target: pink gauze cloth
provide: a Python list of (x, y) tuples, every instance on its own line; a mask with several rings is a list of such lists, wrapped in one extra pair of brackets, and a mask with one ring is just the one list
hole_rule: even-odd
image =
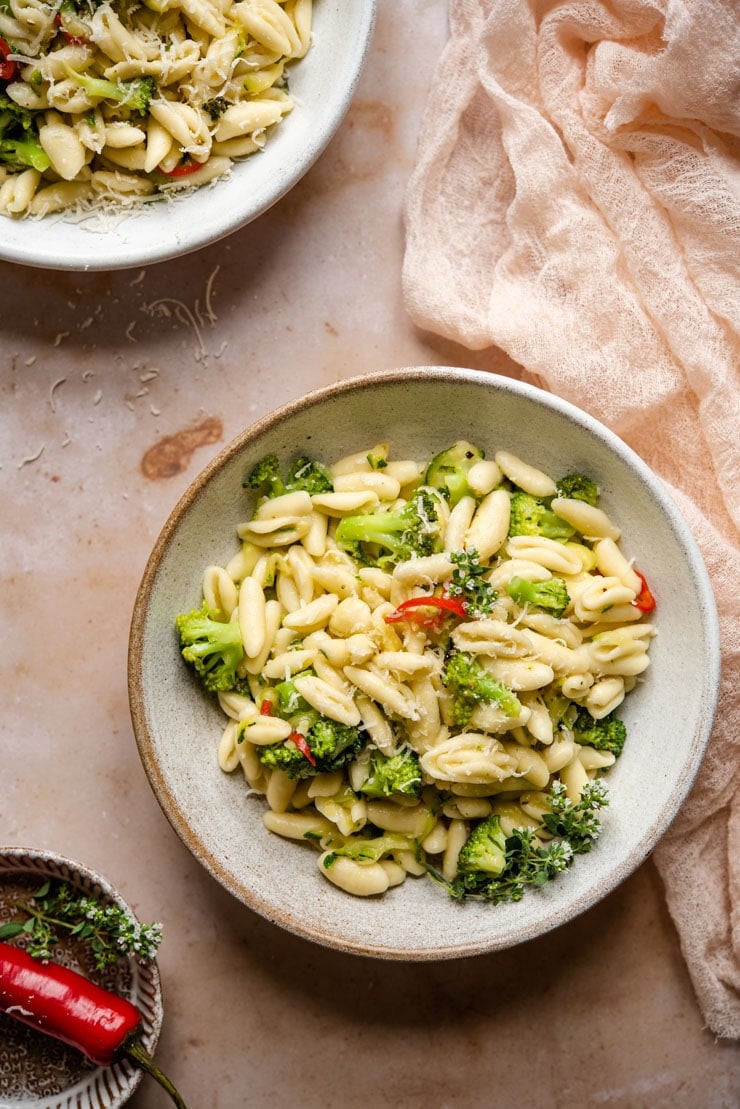
[(665, 481), (703, 551), (717, 601), (721, 625), (723, 672), (718, 715), (703, 765), (686, 804), (653, 854), (705, 1023), (718, 1037), (740, 1038), (740, 558), (737, 529), (740, 525), (740, 180), (740, 8), (732, 0), (450, 0), (450, 37), (434, 74), (405, 205), (404, 297), (410, 317), (421, 327), (476, 350), (498, 346), (524, 368), (524, 378), (584, 408), (622, 436)]

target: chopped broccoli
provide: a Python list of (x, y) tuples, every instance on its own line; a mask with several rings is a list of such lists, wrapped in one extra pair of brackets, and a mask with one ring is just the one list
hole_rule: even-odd
[(570, 727), (576, 715), (578, 708), (575, 702), (565, 696), (562, 691), (561, 681), (556, 681), (543, 691), (542, 696), (555, 729), (559, 729), (563, 725)]
[(586, 708), (580, 706), (573, 727), (574, 737), (577, 743), (597, 749), (611, 752), (618, 757), (622, 752), (627, 735), (626, 725), (616, 715), (616, 710), (612, 710), (609, 714), (598, 720), (594, 719)]
[(341, 520), (335, 532), (335, 540), (339, 546), (354, 551), (366, 560), (375, 562), (367, 548), (380, 548), (382, 553), (376, 559), (381, 564), (402, 562), (413, 558), (432, 554), (440, 548), (441, 543), (437, 496), (433, 490), (421, 488), (400, 509), (346, 517)]
[(360, 787), (360, 792), (371, 798), (390, 797), (396, 795), (419, 798), (421, 790), (421, 773), (418, 755), (413, 750), (405, 750), (391, 756), (386, 756), (378, 751), (372, 752), (369, 776)]
[(458, 551), (450, 553), (450, 559), (454, 566), (451, 579), (447, 586), (448, 593), (452, 596), (460, 597), (464, 600), (466, 612), (472, 617), (479, 618), (490, 613), (497, 598), (497, 592), (485, 578), (491, 567), (481, 565), (477, 551), (472, 549), (465, 551)]
[(293, 491), (306, 491), (311, 495), (333, 491), (333, 484), (329, 472), (322, 464), (301, 456), (292, 463), (284, 479), (281, 473), (279, 460), (276, 454), (270, 454), (261, 459), (253, 468), (243, 483), (243, 487), (257, 489), (266, 497), (273, 498)]
[(314, 711), (301, 695), (295, 685), (296, 678), (310, 675), (314, 671), (306, 670), (275, 685), (280, 713), (284, 718), (289, 719), (299, 714), (313, 713)]
[(461, 440), (435, 456), (428, 465), (424, 479), (425, 484), (441, 490), (449, 499), (451, 505), (455, 505), (463, 496), (472, 494), (466, 478), (472, 465), (484, 459), (484, 451), (466, 441)]
[(574, 534), (575, 530), (548, 507), (547, 501), (517, 490), (512, 494), (509, 532), (510, 536), (520, 535), (541, 536), (566, 543)]
[(442, 682), (453, 696), (452, 709), (453, 723), (464, 727), (469, 721), (478, 704), (497, 703), (509, 718), (515, 718), (520, 714), (522, 706), (517, 697), (490, 674), (474, 655), (461, 651), (454, 651), (447, 657), (442, 672)]
[(518, 576), (513, 576), (507, 586), (507, 593), (518, 604), (523, 605), (528, 604), (543, 609), (560, 618), (569, 604), (570, 600), (565, 580), (556, 576), (544, 581), (533, 582)]
[(43, 172), (50, 167), (50, 160), (40, 144), (39, 140), (36, 120), (38, 113), (22, 107), (14, 102), (5, 92), (0, 90), (0, 163), (16, 168), (30, 167)]
[(384, 856), (403, 851), (416, 852), (417, 844), (413, 838), (396, 833), (388, 833), (374, 837), (361, 838), (356, 836), (345, 837), (332, 836), (328, 843), (324, 841), (325, 846), (329, 849), (321, 864), (327, 869), (340, 857), (347, 857), (361, 864), (368, 864), (376, 862)]
[[(360, 728), (343, 725), (319, 714), (316, 719), (307, 730), (303, 738), (313, 758), (313, 763), (290, 738), (280, 743), (257, 747), (257, 756), (266, 768), (283, 770), (289, 777), (306, 778), (321, 773), (329, 773), (340, 769), (354, 758), (366, 740), (366, 735)], [(248, 740), (248, 725), (242, 732)]]
[(470, 834), (459, 852), (457, 865), (460, 873), (467, 876), (485, 875), (487, 879), (500, 875), (506, 864), (505, 852), (506, 840), (498, 815), (492, 815), (480, 821)]
[(192, 665), (206, 689), (214, 692), (234, 689), (238, 682), (236, 669), (244, 657), (240, 630), (237, 624), (217, 621), (204, 601), (202, 608), (177, 617), (176, 624), (179, 633), (183, 659)]
[(376, 471), (387, 468), (388, 464), (388, 458), (389, 448), (387, 444), (380, 444), (367, 455), (367, 460), (372, 470)]
[(596, 483), (590, 477), (580, 474), (570, 474), (565, 476), (556, 483), (558, 497), (581, 500), (595, 507), (599, 497), (599, 489)]
[(157, 90), (154, 78), (150, 76), (133, 78), (128, 80), (112, 81), (93, 77), (85, 73), (79, 73), (68, 64), (64, 64), (67, 75), (94, 100), (112, 100), (142, 115), (147, 113), (150, 102)]

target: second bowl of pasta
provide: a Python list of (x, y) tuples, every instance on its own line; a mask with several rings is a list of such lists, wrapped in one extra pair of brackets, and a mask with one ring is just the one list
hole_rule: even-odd
[(221, 238), (254, 219), (282, 197), (311, 166), (332, 137), (347, 110), (365, 61), (373, 28), (375, 3), (343, 4), (336, 0), (249, 0), (224, 4), (201, 0), (185, 4), (149, 0), (133, 7), (106, 0), (99, 3), (25, 3), (9, 0), (0, 12), (0, 258), (33, 266), (74, 270), (105, 270), (144, 265), (184, 254)]
[[(673, 819), (696, 773), (710, 730), (718, 679), (717, 620), (705, 569), (691, 535), (657, 479), (625, 445), (583, 412), (530, 386), (474, 371), (424, 367), (365, 376), (310, 394), (247, 429), (206, 468), (172, 512), (146, 568), (132, 622), (129, 670), (133, 722), (143, 763), (164, 812), (196, 857), (234, 896), (295, 933), (344, 950), (389, 958), (447, 958), (510, 946), (563, 923), (608, 893), (643, 860)], [(679, 689), (673, 680), (679, 657), (690, 661)]]

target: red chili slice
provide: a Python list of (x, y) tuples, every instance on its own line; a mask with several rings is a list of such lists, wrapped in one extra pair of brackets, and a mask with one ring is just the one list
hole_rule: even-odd
[[(403, 602), (391, 613), (384, 618), (387, 623), (393, 623), (410, 618), (423, 625), (428, 626), (437, 622), (444, 612), (449, 612), (461, 618), (466, 618), (467, 614), (463, 601), (443, 595), (437, 596), (414, 597)], [(415, 610), (426, 608), (439, 610), (430, 618)]]
[(632, 604), (641, 611), (646, 613), (654, 610), (656, 606), (656, 601), (647, 583), (646, 579), (642, 573), (633, 567), (634, 571), (640, 580), (642, 586), (641, 591)]
[(316, 767), (316, 760), (305, 738), (300, 732), (293, 731), (288, 738), (298, 749), (310, 763), (314, 767)]
[(265, 716), (273, 716), (273, 707), (272, 702), (267, 700), (263, 700), (260, 705), (260, 715)]
[(15, 77), (17, 70), (17, 66), (15, 61), (9, 60), (9, 56), (12, 52), (10, 47), (6, 40), (0, 37), (0, 80), (10, 81)]
[(162, 174), (169, 177), (183, 177), (194, 173), (203, 168), (205, 164), (187, 160), (180, 163), (171, 170), (168, 171), (159, 166), (157, 171)]

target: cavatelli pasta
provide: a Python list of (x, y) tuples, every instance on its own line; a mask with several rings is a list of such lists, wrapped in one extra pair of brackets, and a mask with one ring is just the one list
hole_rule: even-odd
[(0, 153), (0, 214), (41, 216), (67, 208), (94, 210), (103, 203), (123, 209), (181, 189), (198, 187), (228, 173), (235, 161), (261, 151), (273, 130), (295, 106), (289, 90), (290, 63), (303, 58), (310, 46), (314, 0), (145, 0), (140, 4), (125, 4), (117, 0), (8, 0), (0, 8), (0, 35), (11, 47), (4, 67), (12, 70), (0, 93), (3, 147)]
[[(507, 837), (524, 828), (542, 848), (553, 838), (545, 822), (554, 788), (575, 805), (588, 784), (617, 758), (622, 743), (601, 743), (597, 734), (648, 668), (653, 628), (640, 602), (643, 581), (617, 543), (620, 531), (600, 508), (556, 497), (556, 479), (509, 450), (473, 464), (471, 481), (456, 499), (424, 483), (426, 467), (414, 460), (392, 459), (389, 444), (376, 444), (321, 469), (326, 482), (267, 495), (264, 485), (238, 533), (243, 545), (226, 566), (207, 565), (202, 578), (204, 609), (190, 615), (195, 621), (207, 613), (236, 651), (231, 672), (222, 681), (219, 667), (200, 670), (206, 685), (216, 691), (227, 724), (217, 748), (217, 763), (226, 773), (242, 768), (249, 789), (267, 799), (266, 828), (275, 834), (316, 843), (320, 872), (342, 890), (360, 896), (374, 896), (433, 865), (443, 881), (456, 882), (460, 850), (479, 823), (495, 816)], [(286, 21), (304, 6), (256, 0), (239, 5), (244, 23), (257, 30), (267, 55), (285, 46)], [(510, 500), (520, 490), (569, 522), (575, 533), (556, 540), (536, 530), (513, 533)], [(379, 776), (394, 763), (415, 768), (406, 784), (383, 788)], [(116, 52), (115, 22), (108, 20), (109, 50)]]

